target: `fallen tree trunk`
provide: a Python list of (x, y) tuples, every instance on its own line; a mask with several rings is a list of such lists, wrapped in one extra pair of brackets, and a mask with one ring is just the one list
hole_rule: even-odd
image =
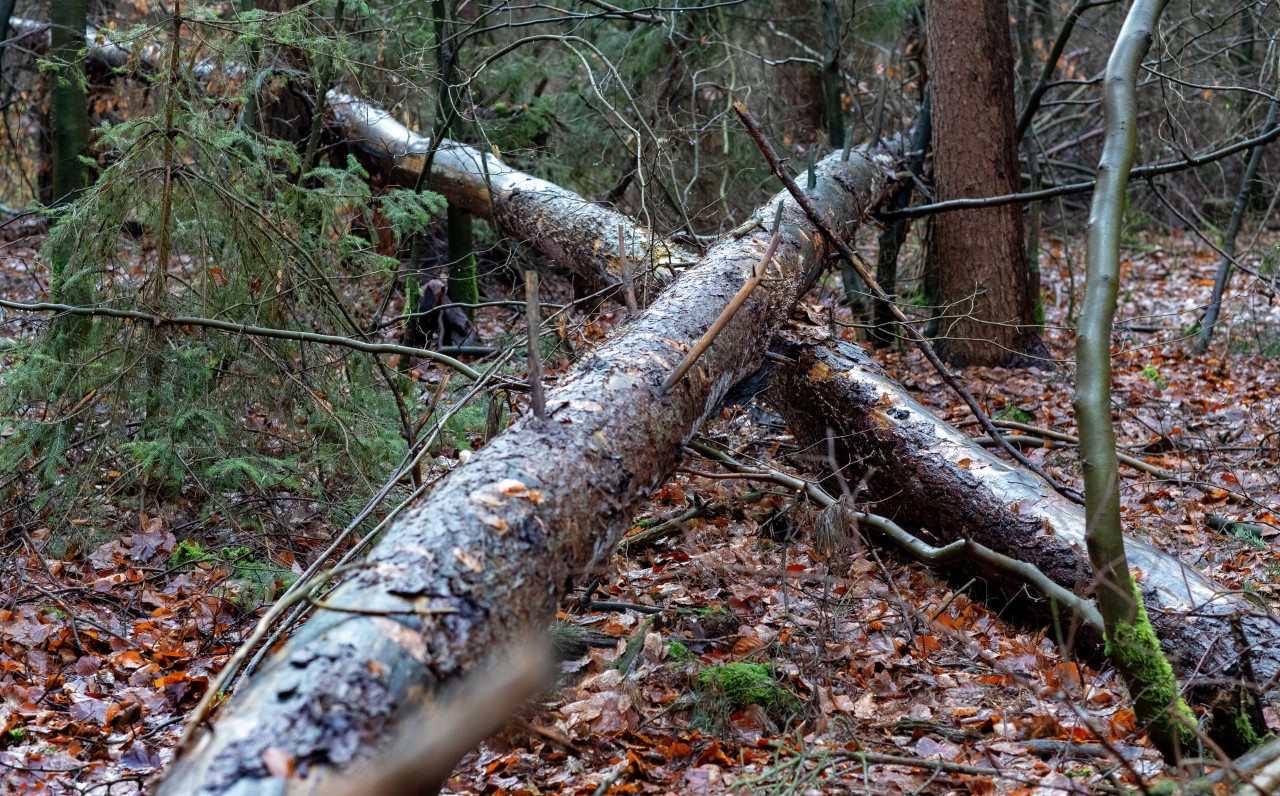
[[(657, 297), (682, 268), (698, 263), (699, 254), (664, 238), (619, 212), (594, 203), (579, 194), (513, 168), (495, 155), (443, 138), (432, 153), (432, 141), (408, 129), (381, 108), (350, 95), (329, 90), (324, 105), (340, 138), (369, 171), (385, 176), (389, 185), (414, 186), (430, 158), (430, 172), (426, 185), (466, 211), (494, 223), (505, 237), (529, 245), (569, 269), (590, 292), (609, 292), (622, 287), (620, 238), (633, 273), (635, 296), (642, 307)], [(86, 32), (89, 62), (108, 73), (134, 65), (144, 73), (152, 71), (162, 48), (154, 44), (137, 50), (114, 40), (112, 32), (90, 26)], [(38, 52), (48, 51), (49, 24), (14, 16), (9, 22), (15, 38)], [(245, 75), (243, 64), (200, 59), (191, 64), (194, 74), (201, 79), (237, 80)], [(332, 156), (345, 161), (346, 150), (332, 147)]]
[[(769, 338), (785, 322), (810, 276), (827, 260), (829, 245), (787, 195), (779, 194), (762, 215), (781, 205), (780, 241), (766, 280), (754, 291), (685, 378), (668, 390), (661, 386), (688, 348), (708, 329), (751, 276), (770, 239), (763, 228), (723, 241), (612, 340), (588, 355), (547, 396), (547, 420), (525, 418), (491, 441), (393, 526), (362, 569), (325, 598), (324, 606), (223, 709), (217, 724), (180, 756), (158, 789), (159, 794), (263, 794), (311, 791), (357, 758), (366, 755), (441, 684), (458, 677), (530, 625), (548, 621), (573, 580), (614, 549), (641, 499), (667, 479), (680, 458), (682, 445), (730, 388), (761, 365)], [(812, 199), (831, 228), (846, 231), (882, 198), (888, 178), (886, 162), (857, 153), (845, 163), (838, 154), (819, 163)], [(301, 780), (271, 777), (284, 766), (295, 769)]]
[(392, 185), (413, 186), (430, 158), (430, 170), (426, 185), (460, 208), (494, 223), (506, 238), (530, 245), (572, 271), (591, 292), (611, 291), (621, 287), (619, 241), (621, 228), (628, 261), (634, 269), (635, 290), (640, 306), (648, 305), (675, 276), (676, 269), (696, 263), (698, 255), (665, 239), (621, 213), (593, 203), (574, 192), (512, 168), (495, 155), (445, 139), (432, 155), (432, 141), (407, 129), (384, 110), (359, 99), (330, 90), (327, 103), (335, 124), (365, 168), (388, 177)]
[[(846, 468), (845, 477), (851, 484), (864, 476), (876, 511), (912, 531), (925, 530), (932, 545), (966, 537), (1007, 555), (1033, 564), (1058, 584), (1083, 596), (1092, 592), (1092, 572), (1084, 544), (1084, 509), (1058, 495), (1036, 475), (1007, 464), (938, 419), (914, 399), (859, 348), (848, 344), (817, 345), (788, 333), (779, 349), (795, 363), (778, 366), (768, 397), (789, 423), (799, 442), (823, 456), (834, 449), (833, 467)], [(1252, 603), (1223, 589), (1195, 569), (1131, 535), (1126, 540), (1131, 565), (1141, 572), (1138, 583), (1162, 644), (1193, 703), (1216, 706), (1242, 678), (1272, 684), (1280, 670), (1280, 650), (1271, 640), (1278, 630), (1275, 621)], [(1022, 590), (1022, 583), (998, 583), (1007, 594)], [(1238, 620), (1246, 642), (1243, 649), (1231, 627)]]

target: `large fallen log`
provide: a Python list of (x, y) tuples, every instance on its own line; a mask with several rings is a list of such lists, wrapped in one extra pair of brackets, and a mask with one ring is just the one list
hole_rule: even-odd
[(676, 269), (696, 263), (697, 254), (665, 239), (621, 213), (591, 202), (574, 192), (510, 167), (496, 155), (444, 139), (432, 154), (432, 141), (411, 131), (384, 110), (354, 97), (330, 90), (327, 103), (334, 122), (365, 167), (388, 177), (391, 185), (414, 186), (430, 157), (430, 170), (426, 185), (474, 215), (491, 220), (507, 239), (530, 245), (571, 270), (590, 292), (610, 291), (621, 286), (619, 243), (621, 229), (628, 262), (635, 268), (635, 291), (642, 307), (654, 299), (676, 274)]
[[(1085, 548), (1083, 509), (1058, 495), (1033, 473), (1008, 465), (935, 417), (856, 346), (815, 344), (789, 332), (778, 349), (795, 361), (776, 371), (768, 397), (789, 423), (799, 442), (825, 458), (834, 449), (833, 467), (846, 468), (845, 479), (854, 484), (864, 475), (874, 510), (939, 545), (966, 536), (1003, 554), (1034, 564), (1057, 583), (1081, 595), (1092, 592), (1092, 572)], [(1140, 574), (1138, 583), (1163, 646), (1192, 701), (1206, 706), (1222, 698), (1251, 665), (1255, 681), (1274, 684), (1280, 669), (1280, 648), (1272, 642), (1279, 628), (1275, 619), (1241, 596), (1224, 589), (1187, 564), (1132, 535), (1126, 539), (1130, 563)], [(1241, 645), (1231, 626), (1237, 619), (1247, 643)], [(1010, 593), (1022, 590), (1023, 584), (1003, 584), (991, 579)]]
[[(765, 281), (759, 285), (684, 379), (666, 391), (661, 383), (751, 276), (770, 239), (768, 229), (725, 239), (610, 341), (586, 356), (547, 396), (547, 419), (524, 418), (494, 439), (396, 522), (371, 555), (367, 566), (325, 598), (325, 606), (227, 703), (215, 724), (181, 755), (157, 790), (162, 794), (264, 794), (311, 791), (351, 762), (372, 752), (397, 722), (440, 685), (467, 672), (488, 653), (533, 624), (549, 620), (572, 581), (613, 550), (641, 500), (668, 477), (680, 459), (682, 445), (730, 388), (761, 365), (769, 339), (787, 319), (798, 296), (829, 254), (829, 246), (788, 196), (779, 194), (762, 214), (769, 219), (781, 204), (780, 242)], [(887, 161), (856, 153), (846, 162), (837, 154), (820, 162), (812, 198), (827, 224), (846, 233), (882, 198), (888, 179)], [(267, 764), (276, 772), (293, 767), (301, 779), (273, 778)]]

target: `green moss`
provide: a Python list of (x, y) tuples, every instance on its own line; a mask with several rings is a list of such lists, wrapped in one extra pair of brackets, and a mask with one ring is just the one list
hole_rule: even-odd
[(1004, 407), (997, 415), (997, 419), (1006, 420), (1028, 424), (1034, 421), (1033, 415), (1007, 401)]
[(200, 544), (192, 540), (182, 540), (170, 554), (168, 563), (171, 568), (177, 569), (206, 559), (209, 555)]
[(193, 540), (183, 540), (175, 548), (167, 560), (172, 569), (183, 569), (202, 562), (214, 561), (226, 564), (231, 601), (244, 611), (252, 611), (261, 603), (272, 600), (296, 581), (297, 575), (289, 570), (255, 558), (252, 549), (246, 546), (223, 548), (216, 552), (205, 549), (200, 543)]
[(1265, 739), (1257, 730), (1246, 709), (1241, 706), (1231, 712), (1231, 716), (1237, 738), (1250, 749), (1262, 744)]
[(748, 663), (731, 663), (709, 669), (699, 674), (698, 681), (702, 687), (715, 689), (722, 693), (732, 708), (738, 709), (754, 704), (770, 710), (780, 708), (798, 708), (799, 700), (794, 695), (777, 685), (771, 665)]
[(671, 642), (667, 647), (667, 655), (668, 659), (674, 662), (681, 662), (690, 660), (692, 657), (692, 653), (687, 646), (679, 642)]
[(1145, 727), (1151, 740), (1168, 760), (1173, 760), (1180, 751), (1197, 748), (1197, 738), (1192, 729), (1196, 724), (1195, 716), (1180, 694), (1180, 688), (1171, 666), (1160, 648), (1158, 639), (1148, 619), (1141, 593), (1135, 583), (1136, 621), (1131, 624), (1121, 622), (1106, 637), (1105, 652), (1116, 665), (1124, 678), (1134, 704), (1134, 712), (1139, 723)]

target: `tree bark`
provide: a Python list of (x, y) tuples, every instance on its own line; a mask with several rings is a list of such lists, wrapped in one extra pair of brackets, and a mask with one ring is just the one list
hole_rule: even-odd
[[(1092, 570), (1085, 546), (1085, 513), (1081, 507), (1062, 498), (1034, 474), (1007, 464), (932, 415), (855, 345), (815, 345), (792, 333), (776, 348), (795, 362), (778, 368), (767, 397), (787, 420), (799, 443), (823, 455), (834, 449), (834, 462), (851, 484), (864, 476), (877, 513), (887, 516), (909, 530), (927, 531), (930, 544), (942, 544), (966, 536), (1005, 555), (1032, 563), (1061, 586), (1083, 595), (1092, 593)], [(1143, 574), (1137, 582), (1159, 639), (1193, 704), (1217, 706), (1224, 694), (1231, 695), (1251, 667), (1256, 684), (1270, 682), (1280, 673), (1280, 648), (1271, 642), (1276, 626), (1263, 610), (1228, 592), (1191, 567), (1131, 535), (1125, 539), (1130, 564)], [(1021, 584), (990, 577), (989, 582), (1007, 597), (1025, 591)], [(1245, 650), (1233, 641), (1232, 624), (1238, 616), (1247, 642)], [(1047, 603), (1025, 603), (1045, 619), (1053, 613)], [(1212, 738), (1228, 736), (1233, 728), (1209, 727)], [(1094, 649), (1101, 639), (1080, 638)]]
[[(665, 481), (681, 457), (681, 447), (728, 390), (762, 363), (768, 339), (787, 319), (810, 274), (826, 260), (830, 247), (789, 197), (782, 193), (760, 212), (768, 219), (782, 203), (782, 237), (768, 274), (688, 374), (669, 391), (660, 386), (688, 348), (711, 326), (752, 273), (771, 236), (764, 228), (724, 240), (613, 339), (584, 358), (547, 396), (547, 420), (524, 418), (488, 444), (392, 526), (361, 571), (326, 597), (326, 603), (356, 612), (320, 611), (224, 708), (213, 732), (205, 733), (176, 763), (156, 792), (163, 794), (267, 794), (310, 792), (354, 760), (366, 754), (439, 685), (469, 671), (486, 653), (517, 637), (524, 628), (549, 620), (572, 581), (613, 550), (642, 498)], [(847, 163), (837, 154), (820, 162), (813, 198), (827, 224), (846, 233), (882, 198), (888, 180), (887, 161), (855, 153)], [(580, 204), (558, 218), (536, 205), (538, 219), (570, 252), (591, 251), (600, 215)], [(474, 198), (460, 172), (475, 150), (450, 149), (458, 164), (442, 172), (457, 196)], [(293, 761), (301, 780), (272, 779), (263, 761), (269, 748), (269, 759)], [(495, 209), (505, 176), (491, 172)], [(519, 187), (532, 180), (506, 173)]]
[[(452, 301), (468, 304), (477, 304), (480, 298), (477, 280), (477, 263), (475, 255), (472, 217), (469, 212), (451, 202), (446, 209), (448, 295)], [(436, 61), (441, 74), (441, 85), (439, 91), (437, 134), (444, 136), (457, 136), (460, 128), (457, 117), (460, 92), (457, 82), (458, 53), (453, 35), (452, 17), (456, 14), (456, 0), (447, 9), (445, 0), (433, 0), (432, 4), (436, 42)], [(464, 308), (468, 317), (474, 321), (474, 307)], [(419, 263), (415, 262), (411, 265), (416, 269)], [(415, 185), (421, 185), (420, 179)]]
[[(1196, 353), (1204, 353), (1208, 349), (1220, 311), (1223, 295), (1230, 277), (1236, 250), (1236, 241), (1253, 192), (1254, 184), (1262, 161), (1263, 147), (1259, 146), (1248, 150), (1247, 164), (1228, 225), (1223, 234), (1221, 250), (1223, 254), (1216, 271), (1209, 304), (1201, 321), (1201, 327), (1195, 347)], [(1280, 121), (1280, 100), (1271, 100), (1263, 126), (1264, 132), (1274, 129)]]
[[(1006, 0), (927, 0), (925, 17), (933, 114), (934, 173), (938, 200), (1015, 192), (1020, 186), (1015, 130), (1012, 47)], [(949, 213), (937, 219), (933, 244), (938, 255), (945, 316), (939, 331), (941, 350), (956, 364), (1005, 364), (1039, 347), (1034, 315), (1035, 298), (1031, 293), (1021, 211), (1013, 206)]]
[(52, 200), (55, 205), (72, 201), (86, 186), (86, 168), (80, 159), (88, 154), (89, 124), (85, 75), (81, 52), (84, 48), (88, 9), (88, 0), (60, 0), (51, 4), (51, 54), (57, 65), (52, 74), (51, 106), (50, 113), (52, 132)]
[[(432, 157), (428, 185), (455, 206), (495, 223), (506, 237), (532, 246), (573, 271), (591, 292), (620, 290), (623, 280), (619, 268), (617, 229), (622, 225), (638, 301), (643, 306), (654, 299), (675, 275), (677, 269), (698, 262), (697, 254), (666, 240), (618, 212), (595, 204), (574, 192), (519, 171), (502, 162), (498, 156), (444, 139)], [(349, 146), (366, 168), (386, 174), (394, 185), (413, 186), (432, 149), (431, 141), (407, 129), (384, 111), (356, 98), (331, 92), (329, 104), (337, 127), (344, 132)]]

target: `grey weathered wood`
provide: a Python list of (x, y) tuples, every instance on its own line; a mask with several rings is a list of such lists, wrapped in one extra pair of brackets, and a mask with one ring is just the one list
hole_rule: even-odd
[[(997, 551), (1035, 565), (1059, 584), (1080, 594), (1092, 593), (1092, 571), (1084, 543), (1084, 509), (1058, 495), (1036, 475), (1010, 465), (975, 444), (920, 405), (859, 348), (850, 344), (816, 345), (791, 335), (780, 350), (796, 361), (778, 368), (768, 395), (798, 438), (817, 457), (827, 456), (829, 433), (838, 466), (852, 484), (865, 474), (875, 510), (913, 532), (925, 530), (931, 544), (941, 544), (965, 535)], [(1224, 678), (1240, 676), (1240, 651), (1231, 639), (1232, 616), (1241, 620), (1257, 680), (1269, 683), (1280, 671), (1280, 647), (1273, 642), (1280, 625), (1261, 608), (1220, 586), (1189, 565), (1130, 534), (1126, 539), (1130, 564), (1142, 573), (1138, 583), (1157, 633), (1191, 699), (1205, 704), (1223, 691)], [(1020, 584), (991, 581), (1011, 594), (1026, 590)], [(1049, 615), (1048, 605), (1040, 604), (1043, 617)]]
[[(456, 678), (530, 625), (548, 621), (571, 583), (613, 551), (641, 500), (669, 477), (681, 457), (681, 448), (730, 387), (761, 365), (769, 339), (786, 321), (807, 279), (829, 255), (828, 245), (788, 196), (778, 195), (762, 212), (768, 219), (782, 202), (782, 238), (766, 281), (751, 296), (685, 378), (669, 392), (660, 387), (664, 379), (747, 280), (770, 239), (765, 228), (722, 241), (611, 340), (585, 356), (547, 395), (547, 421), (523, 418), (483, 448), (397, 521), (370, 556), (370, 563), (326, 599), (330, 604), (366, 611), (407, 613), (377, 616), (320, 611), (226, 705), (212, 727), (174, 765), (158, 789), (158, 794), (269, 794), (309, 792), (353, 761), (372, 752), (397, 722), (441, 684)], [(819, 163), (813, 199), (827, 224), (846, 233), (882, 198), (888, 178), (887, 161), (856, 152), (846, 163), (838, 154)], [(262, 756), (271, 746), (296, 763), (305, 780), (290, 782), (269, 777)]]
[[(530, 245), (572, 271), (591, 292), (622, 288), (623, 278), (619, 268), (618, 229), (622, 228), (639, 304), (644, 305), (654, 300), (679, 269), (696, 263), (698, 255), (669, 241), (617, 211), (595, 204), (574, 192), (510, 167), (494, 154), (444, 139), (433, 156), (427, 186), (469, 212), (492, 221), (509, 240)], [(405, 127), (382, 109), (357, 98), (331, 91), (327, 100), (335, 123), (366, 164), (391, 178), (393, 184), (415, 185), (431, 149), (431, 141)]]

